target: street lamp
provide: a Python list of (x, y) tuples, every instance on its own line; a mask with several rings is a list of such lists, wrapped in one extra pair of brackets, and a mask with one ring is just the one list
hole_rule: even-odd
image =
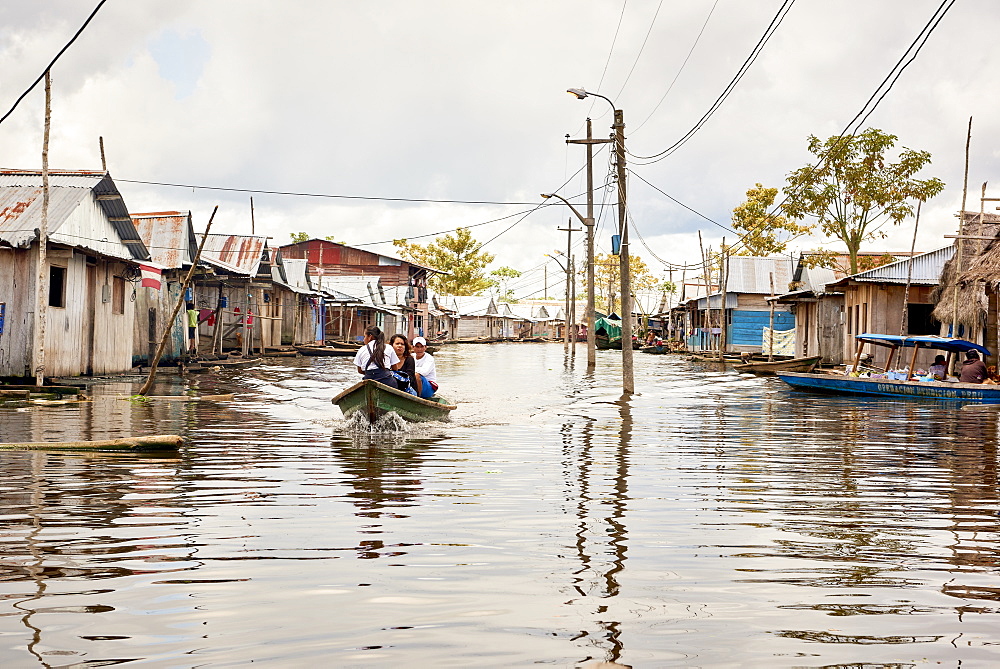
[[(582, 100), (590, 96), (599, 97), (610, 103), (614, 113), (614, 137), (618, 183), (618, 203), (620, 246), (619, 257), (620, 261), (621, 289), (623, 394), (628, 395), (634, 394), (634, 380), (632, 342), (630, 272), (626, 199), (625, 143), (623, 112), (617, 108), (612, 100), (600, 94), (588, 91), (582, 88), (567, 88), (567, 92)], [(588, 183), (588, 191), (592, 192), (592, 185)]]
[[(588, 368), (595, 367), (596, 354), (595, 315), (594, 259), (594, 222), (592, 207), (592, 193), (588, 197), (588, 215), (584, 216), (567, 200), (560, 195), (553, 193), (541, 193), (541, 198), (548, 199), (554, 197), (562, 201), (582, 223), (586, 229), (587, 241), (587, 304), (585, 317), (587, 325), (587, 346)], [(574, 344), (576, 339), (574, 334)]]

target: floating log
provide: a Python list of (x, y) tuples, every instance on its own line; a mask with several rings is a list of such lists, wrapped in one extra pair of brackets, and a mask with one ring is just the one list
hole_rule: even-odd
[[(234, 400), (234, 394), (230, 393), (228, 394), (192, 396), (146, 396), (138, 401), (153, 400), (182, 401), (190, 402), (204, 400), (219, 401)], [(118, 399), (127, 400), (131, 400), (131, 397), (121, 397)]]
[(167, 450), (174, 450), (180, 447), (184, 441), (183, 437), (176, 435), (154, 435), (152, 436), (141, 436), (106, 440), (86, 441), (52, 442), (0, 443), (0, 450), (66, 450), (89, 451), (120, 451), (133, 452)]
[(81, 394), (82, 390), (79, 386), (63, 385), (46, 385), (42, 386), (34, 385), (0, 385), (0, 391), (27, 391), (34, 394), (48, 394), (71, 395)]

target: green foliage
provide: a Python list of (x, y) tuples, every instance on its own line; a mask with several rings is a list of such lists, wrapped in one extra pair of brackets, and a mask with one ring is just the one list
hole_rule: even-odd
[(782, 208), (789, 217), (796, 219), (814, 217), (825, 235), (842, 241), (847, 246), (852, 274), (859, 271), (858, 252), (863, 242), (886, 236), (880, 229), (888, 223), (898, 224), (913, 213), (912, 200), (925, 201), (941, 192), (945, 184), (937, 178), (916, 180), (912, 176), (931, 161), (929, 152), (902, 148), (897, 162), (889, 162), (884, 155), (895, 147), (897, 137), (877, 129), (868, 129), (858, 135), (831, 137), (824, 141), (810, 135), (808, 150), (820, 160), (789, 174), (784, 190), (786, 201)]
[[(619, 256), (608, 254), (597, 254), (594, 259), (595, 275), (595, 305), (599, 310), (610, 312), (615, 310), (618, 293), (620, 289), (620, 263)], [(661, 282), (654, 276), (640, 256), (633, 255), (629, 256), (630, 284), (632, 293), (642, 290), (657, 290), (669, 282)], [(577, 273), (582, 281), (586, 281), (586, 266)]]
[(490, 275), (498, 278), (492, 282), (500, 288), (498, 295), (500, 301), (511, 303), (515, 303), (518, 301), (514, 296), (512, 290), (508, 288), (508, 282), (512, 279), (520, 277), (522, 273), (510, 267), (504, 266), (490, 272)]
[(660, 285), (660, 291), (665, 294), (675, 294), (677, 291), (677, 286), (675, 282), (669, 281), (663, 281)]
[[(790, 239), (811, 232), (815, 226), (798, 224), (783, 216), (770, 212), (778, 192), (778, 188), (765, 188), (758, 182), (754, 187), (746, 191), (747, 200), (733, 209), (732, 220), (734, 228), (741, 233), (741, 243), (730, 252), (734, 255), (765, 257), (784, 252)], [(779, 236), (781, 232), (787, 233), (782, 240)]]
[(129, 397), (129, 401), (134, 404), (145, 404), (150, 402), (150, 400), (146, 395), (137, 394)]
[[(308, 241), (311, 238), (309, 234), (305, 232), (293, 232), (289, 233), (293, 243), (299, 243)], [(334, 236), (330, 235), (323, 238), (324, 239), (331, 242), (335, 241)]]
[(454, 232), (438, 238), (426, 245), (413, 244), (404, 239), (397, 239), (392, 242), (403, 258), (423, 266), (433, 268), (447, 274), (433, 276), (429, 281), (429, 286), (439, 293), (459, 296), (478, 295), (497, 284), (486, 276), (484, 270), (496, 257), (492, 254), (481, 251), (482, 244), (474, 241), (468, 228), (459, 228)]

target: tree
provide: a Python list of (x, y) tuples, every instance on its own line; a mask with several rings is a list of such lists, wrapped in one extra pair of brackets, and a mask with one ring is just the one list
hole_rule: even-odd
[[(815, 226), (798, 224), (770, 211), (774, 203), (778, 192), (778, 188), (766, 188), (758, 182), (754, 187), (746, 191), (747, 200), (733, 209), (732, 220), (733, 226), (741, 235), (741, 242), (730, 249), (733, 255), (766, 257), (784, 252), (791, 238), (811, 232)], [(783, 239), (779, 239), (778, 233), (782, 231), (789, 234)]]
[(453, 232), (438, 238), (426, 245), (411, 244), (405, 239), (398, 239), (393, 241), (403, 258), (424, 266), (432, 268), (447, 274), (433, 276), (429, 281), (429, 286), (439, 293), (459, 296), (478, 295), (496, 284), (482, 272), (494, 259), (494, 255), (481, 251), (482, 244), (474, 241), (468, 228), (458, 228)]
[[(595, 304), (598, 309), (608, 312), (614, 311), (616, 304), (617, 291), (620, 287), (620, 261), (618, 256), (609, 254), (597, 254), (594, 259), (595, 267)], [(664, 284), (655, 277), (640, 256), (632, 255), (629, 262), (631, 285), (632, 291), (663, 289)], [(585, 280), (586, 274), (586, 268), (580, 269), (579, 276)]]
[(856, 135), (830, 137), (824, 142), (814, 136), (809, 137), (808, 150), (820, 160), (793, 172), (787, 178), (788, 185), (783, 189), (787, 199), (782, 208), (789, 217), (796, 219), (815, 217), (825, 235), (842, 241), (847, 246), (851, 274), (859, 272), (858, 252), (863, 242), (886, 236), (880, 229), (887, 223), (898, 224), (913, 213), (912, 200), (925, 201), (941, 192), (945, 184), (938, 178), (919, 180), (912, 177), (932, 160), (929, 152), (902, 148), (897, 163), (887, 161), (885, 154), (895, 146), (898, 137), (873, 128)]
[[(293, 243), (299, 243), (308, 241), (311, 238), (309, 234), (305, 232), (293, 232), (289, 234)], [(322, 238), (328, 241), (334, 241), (334, 237), (333, 235)]]
[(498, 278), (492, 282), (500, 288), (499, 299), (504, 302), (515, 303), (517, 302), (513, 295), (513, 291), (508, 288), (508, 282), (512, 279), (520, 277), (522, 272), (509, 267), (505, 266), (491, 272), (490, 275)]

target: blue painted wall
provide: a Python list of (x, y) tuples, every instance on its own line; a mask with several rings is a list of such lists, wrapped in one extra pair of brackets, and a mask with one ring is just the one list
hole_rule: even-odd
[[(770, 311), (763, 311), (733, 310), (728, 340), (733, 346), (762, 346), (763, 342), (762, 330), (770, 326)], [(795, 318), (793, 313), (776, 311), (774, 315), (774, 329), (779, 332), (795, 328)]]

